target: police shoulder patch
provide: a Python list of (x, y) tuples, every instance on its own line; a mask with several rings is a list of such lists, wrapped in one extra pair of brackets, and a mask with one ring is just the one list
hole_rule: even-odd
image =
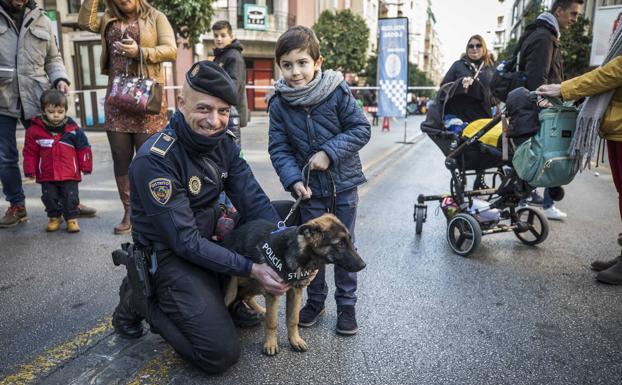
[(164, 178), (155, 178), (150, 181), (148, 185), (151, 194), (157, 203), (164, 205), (168, 202), (172, 194), (172, 183), (170, 179)]
[(176, 139), (169, 135), (165, 133), (161, 133), (150, 148), (150, 152), (158, 155), (164, 157), (170, 149), (174, 143), (175, 143)]

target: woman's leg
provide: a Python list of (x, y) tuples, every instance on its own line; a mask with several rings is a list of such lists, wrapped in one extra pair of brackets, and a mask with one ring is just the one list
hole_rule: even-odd
[(124, 208), (124, 214), (120, 223), (114, 229), (114, 234), (125, 234), (131, 232), (130, 209), (130, 188), (128, 172), (130, 163), (134, 155), (133, 138), (131, 133), (112, 132), (108, 131), (107, 134), (110, 145), (112, 155), (115, 178), (120, 198)]

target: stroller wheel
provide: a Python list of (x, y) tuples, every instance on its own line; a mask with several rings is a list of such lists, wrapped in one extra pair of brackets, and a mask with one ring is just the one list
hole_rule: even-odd
[(427, 213), (427, 206), (425, 205), (415, 204), (414, 214), (414, 218), (416, 225), (416, 234), (421, 234), (422, 230), (423, 223), (426, 221)]
[(481, 241), (482, 233), (480, 226), (477, 220), (469, 214), (459, 213), (452, 217), (448, 223), (447, 232), (447, 239), (450, 246), (455, 253), (465, 257), (471, 254), (478, 246)]
[(549, 227), (548, 220), (541, 211), (530, 207), (525, 207), (516, 211), (518, 228), (514, 230), (515, 234), (520, 241), (528, 245), (535, 245), (541, 243), (547, 238), (549, 231)]

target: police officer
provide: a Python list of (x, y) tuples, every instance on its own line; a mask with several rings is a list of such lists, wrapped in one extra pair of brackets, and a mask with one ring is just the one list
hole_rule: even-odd
[[(231, 133), (226, 130), (231, 105), (236, 102), (236, 86), (222, 68), (213, 62), (204, 61), (194, 64), (188, 72), (178, 103), (179, 109), (162, 132), (150, 137), (137, 153), (130, 167), (132, 236), (135, 244), (157, 261), (157, 268), (150, 278), (155, 294), (148, 303), (145, 316), (153, 331), (160, 334), (182, 357), (207, 372), (218, 374), (237, 362), (240, 353), (239, 342), (232, 319), (224, 303), (223, 282), (226, 275), (249, 276), (259, 281), (268, 292), (279, 295), (288, 289), (275, 272), (265, 264), (255, 264), (245, 257), (228, 250), (211, 241), (221, 212), (217, 203), (220, 192), (225, 191), (239, 211), (242, 221), (261, 218), (277, 222), (279, 217), (242, 157)], [(137, 338), (142, 335), (142, 315), (137, 312), (136, 298), (126, 278), (120, 288), (120, 302), (113, 315), (113, 324), (117, 332), (126, 337)]]

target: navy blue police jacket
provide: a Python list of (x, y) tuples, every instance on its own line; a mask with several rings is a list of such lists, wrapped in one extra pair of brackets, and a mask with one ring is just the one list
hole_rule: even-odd
[[(270, 101), (269, 108), (270, 123), (269, 134), (269, 151), (272, 163), (284, 187), (290, 191), (293, 184), (302, 180), (302, 169), (312, 155), (323, 149), (330, 160), (330, 171), (333, 177), (337, 193), (356, 187), (366, 181), (358, 152), (369, 141), (371, 134), (371, 126), (363, 112), (358, 106), (345, 80), (321, 102), (311, 107), (291, 106), (277, 92)], [(309, 184), (314, 197), (326, 197), (332, 194), (331, 177), (325, 172), (311, 172)]]
[(224, 190), (240, 213), (242, 220), (265, 219), (276, 223), (280, 218), (254, 176), (247, 162), (242, 158), (240, 149), (234, 141), (232, 135), (222, 135), (217, 145), (203, 158), (193, 158), (178, 139), (178, 134), (169, 124), (163, 131), (150, 137), (137, 153), (130, 167), (132, 234), (135, 243), (174, 255), (203, 268), (230, 275), (246, 276), (250, 274), (252, 264), (250, 260), (211, 241), (220, 212), (218, 205), (219, 193)]

